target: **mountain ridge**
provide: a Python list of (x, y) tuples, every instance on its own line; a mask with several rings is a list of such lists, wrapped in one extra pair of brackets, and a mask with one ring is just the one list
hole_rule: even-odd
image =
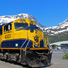
[(30, 19), (34, 21), (35, 21), (35, 22), (39, 28), (40, 27), (44, 32), (46, 37), (47, 36), (48, 36), (51, 43), (59, 41), (64, 41), (68, 40), (67, 36), (68, 38), (68, 18), (64, 21), (56, 26), (50, 27), (46, 27), (40, 24), (34, 16), (28, 14), (20, 13), (22, 14), (12, 15), (8, 15), (0, 16), (0, 25), (11, 22), (11, 21), (21, 18), (25, 18)]
[(36, 20), (36, 18), (35, 17), (29, 14), (21, 13), (22, 14), (12, 15), (8, 15), (0, 16), (0, 25), (7, 23), (8, 23), (15, 20), (20, 18), (24, 18), (31, 19), (31, 20), (35, 21), (36, 24), (41, 28), (46, 27), (42, 25)]
[(48, 33), (50, 35), (55, 35), (68, 32), (68, 17), (66, 20), (56, 26), (50, 27), (44, 29), (44, 32)]
[(49, 38), (49, 42), (52, 43), (62, 41), (68, 41), (68, 17), (66, 20), (56, 26), (51, 27), (47, 28), (45, 28), (44, 33), (45, 31), (45, 36), (46, 34)]
[(0, 25), (11, 22), (11, 21), (21, 18), (25, 18), (30, 19), (34, 21), (35, 21), (35, 22), (37, 25), (39, 27), (46, 33), (49, 35), (55, 35), (63, 33), (67, 33), (68, 31), (68, 18), (64, 21), (56, 26), (50, 27), (46, 27), (40, 24), (35, 17), (29, 14), (23, 13), (15, 15), (8, 15), (0, 16)]

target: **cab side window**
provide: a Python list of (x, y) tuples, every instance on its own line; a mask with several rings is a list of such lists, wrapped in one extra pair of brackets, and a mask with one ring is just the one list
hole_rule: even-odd
[(11, 23), (9, 24), (4, 26), (4, 32), (7, 31), (12, 30), (12, 24)]
[(2, 30), (0, 28), (0, 36), (2, 34)]
[(2, 26), (0, 26), (0, 36), (2, 33)]

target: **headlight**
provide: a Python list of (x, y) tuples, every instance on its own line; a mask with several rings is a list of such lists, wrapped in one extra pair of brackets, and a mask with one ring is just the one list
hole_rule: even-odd
[(53, 53), (52, 49), (48, 50), (51, 52), (49, 53)]
[(35, 44), (34, 47), (36, 48), (40, 47), (39, 46)]

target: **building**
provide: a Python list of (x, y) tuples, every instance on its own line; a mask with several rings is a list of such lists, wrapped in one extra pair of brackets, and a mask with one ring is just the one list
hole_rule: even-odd
[(53, 48), (51, 49), (68, 49), (68, 41), (61, 41), (59, 42), (52, 43), (49, 45)]

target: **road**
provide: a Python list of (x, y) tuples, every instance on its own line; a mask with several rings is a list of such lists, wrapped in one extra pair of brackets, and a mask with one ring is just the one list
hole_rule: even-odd
[[(64, 52), (60, 51), (54, 51), (53, 55), (52, 56), (52, 65), (48, 67), (42, 67), (45, 68), (68, 68), (68, 60), (63, 60), (62, 57), (64, 54)], [(11, 63), (0, 60), (0, 68), (27, 68), (29, 67), (24, 67), (18, 64)]]
[(49, 67), (46, 68), (68, 68), (68, 60), (63, 60), (62, 58), (63, 56), (68, 50), (66, 52), (61, 50), (57, 51), (54, 51), (52, 57), (52, 65)]

